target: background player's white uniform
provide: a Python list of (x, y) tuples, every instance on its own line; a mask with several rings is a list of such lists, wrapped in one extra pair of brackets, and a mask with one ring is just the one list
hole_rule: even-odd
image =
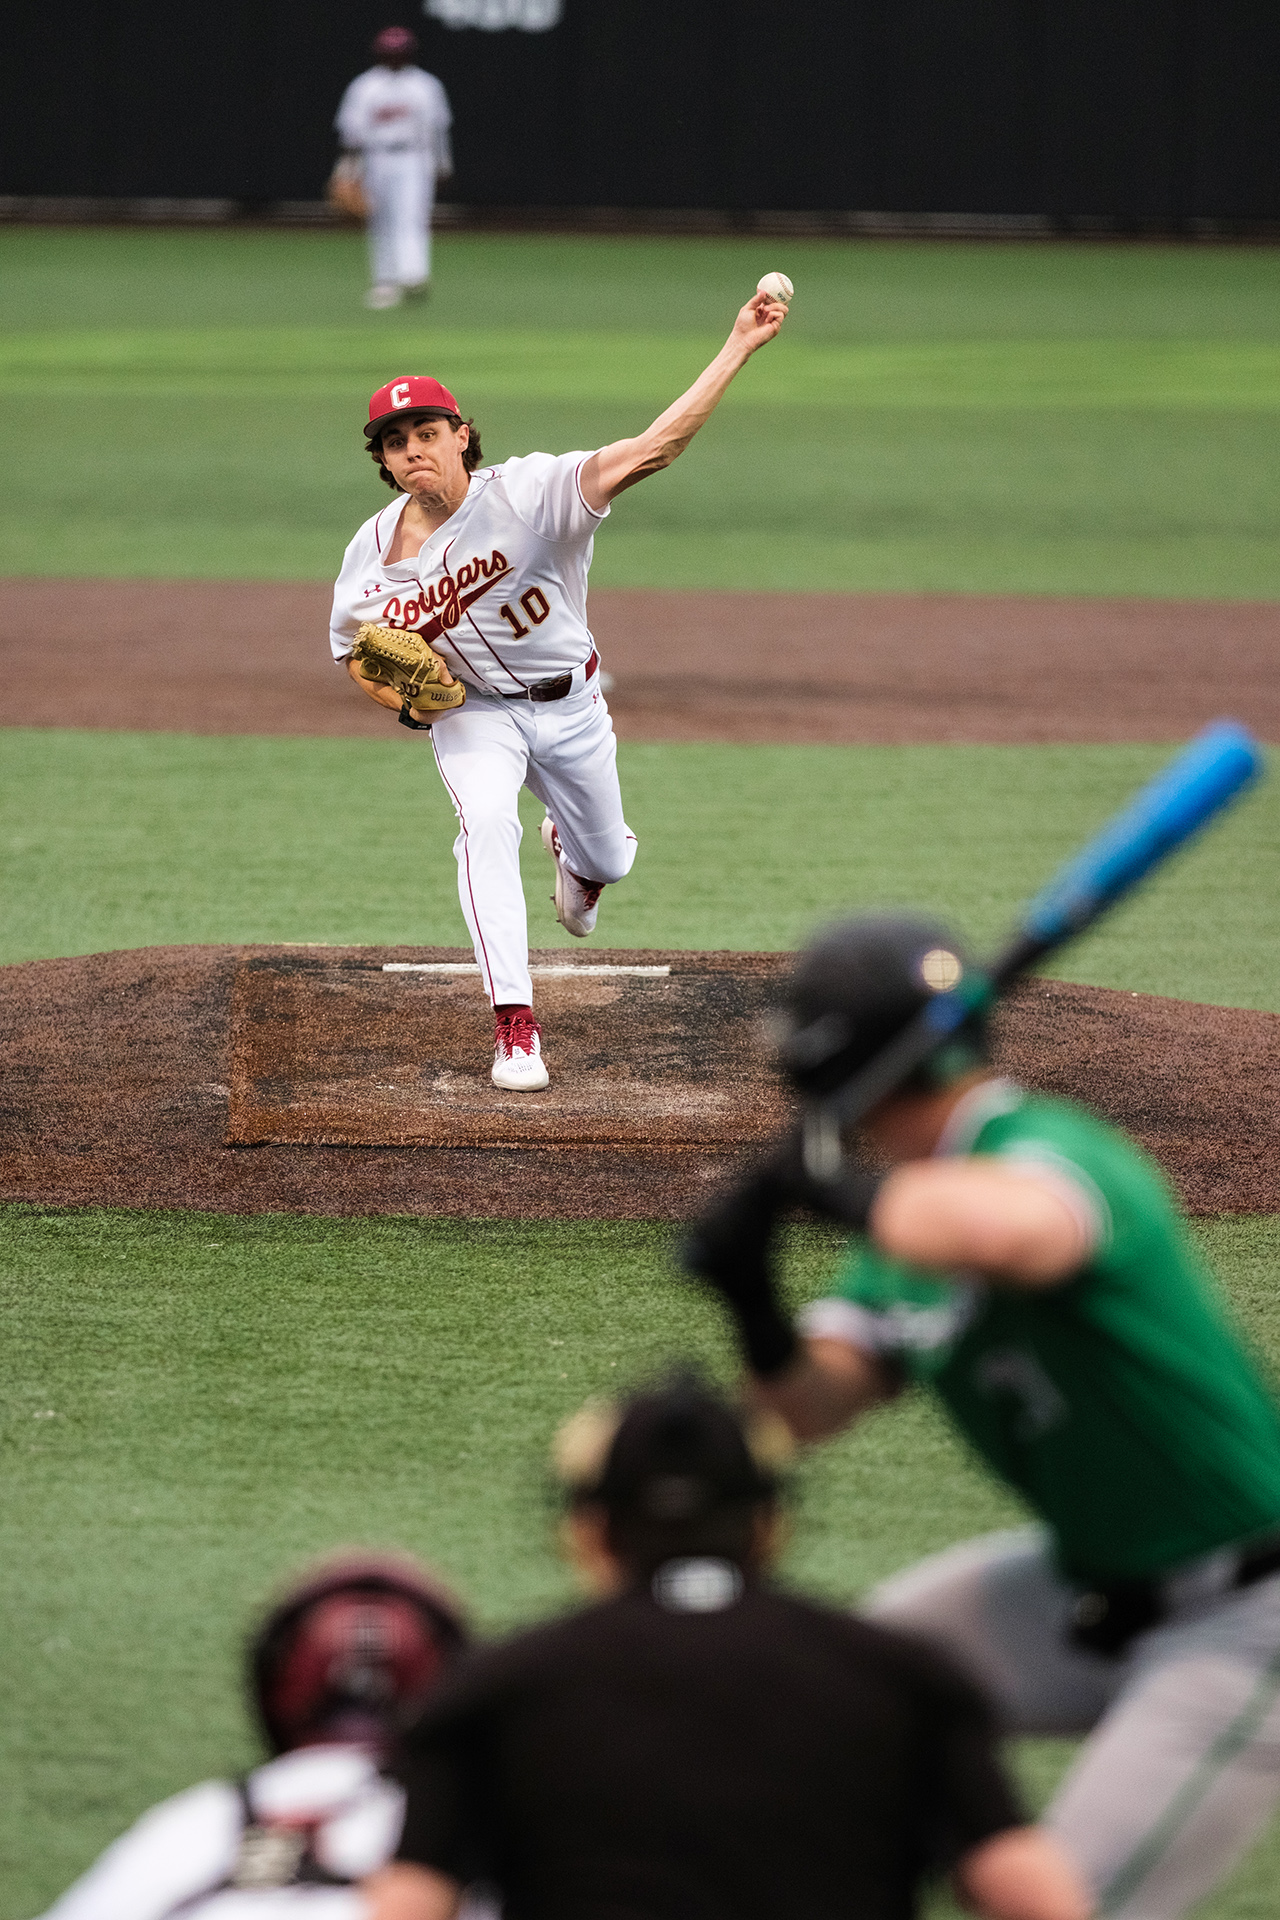
[[(364, 1753), (347, 1747), (323, 1746), (292, 1751), (255, 1770), (240, 1787), (228, 1781), (206, 1781), (147, 1811), (49, 1910), (45, 1920), (165, 1920), (180, 1913), (188, 1920), (363, 1920), (368, 1904), (354, 1883), (387, 1863), (395, 1851), (403, 1822), (404, 1798), (401, 1788), (381, 1776)], [(497, 1920), (496, 1909), (468, 1898), (458, 1920)], [(292, 1878), (301, 1859), (331, 1881)]]
[(365, 194), (370, 204), (369, 233), (372, 277), (376, 286), (421, 287), (430, 276), (430, 227), (437, 174), (452, 172), (449, 132), (453, 118), (442, 82), (416, 66), (391, 67), (378, 65), (362, 74), (347, 87), (335, 121), (343, 146), (363, 153)]
[[(409, 497), (403, 494), (363, 525), (347, 549), (335, 588), (330, 639), (335, 660), (350, 655), (358, 626), (365, 621), (421, 631), (468, 688), (465, 706), (436, 720), (429, 735), (458, 819), (459, 896), (485, 987), (494, 1006), (531, 1004), (526, 910), (520, 875), (518, 797), (522, 784), (544, 803), (558, 830), (567, 868), (587, 880), (606, 883), (621, 879), (632, 866), (637, 844), (623, 817), (611, 720), (599, 683), (599, 661), (586, 617), (586, 589), (595, 529), (608, 512), (589, 509), (580, 490), (581, 467), (592, 455), (579, 451), (558, 456), (536, 453), (477, 471), (462, 504), (412, 558), (388, 566), (383, 561)], [(568, 679), (568, 694), (555, 700), (530, 699), (529, 689), (561, 675)]]

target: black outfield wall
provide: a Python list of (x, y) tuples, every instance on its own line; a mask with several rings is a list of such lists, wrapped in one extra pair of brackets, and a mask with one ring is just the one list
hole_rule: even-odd
[(441, 75), (455, 103), (458, 173), (447, 197), (470, 206), (587, 206), (1037, 214), (1138, 226), (1280, 219), (1280, 7), (1275, 0), (711, 0), (566, 0), (562, 22), (546, 33), (443, 28), (404, 0), (60, 0), (9, 0), (0, 73), (0, 195), (225, 197), (253, 203), (318, 198), (333, 155), (332, 116), (343, 84), (365, 65), (371, 31), (396, 19), (422, 31), (424, 63)]

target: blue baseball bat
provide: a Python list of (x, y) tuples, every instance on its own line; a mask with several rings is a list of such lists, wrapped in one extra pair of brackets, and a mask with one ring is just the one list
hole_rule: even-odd
[(1009, 943), (987, 969), (970, 971), (953, 991), (938, 994), (906, 1028), (829, 1102), (830, 1115), (842, 1126), (853, 1122), (898, 1085), (971, 1015), (994, 1000), (1021, 973), (1090, 926), (1176, 848), (1182, 845), (1258, 778), (1264, 765), (1261, 749), (1247, 729), (1229, 720), (1208, 726), (1078, 853), (1068, 860), (1026, 908)]
[(1210, 725), (1078, 854), (1068, 861), (1027, 907), (1018, 932), (1045, 952), (1081, 931), (1256, 780), (1264, 765), (1258, 744), (1244, 727), (1227, 720)]

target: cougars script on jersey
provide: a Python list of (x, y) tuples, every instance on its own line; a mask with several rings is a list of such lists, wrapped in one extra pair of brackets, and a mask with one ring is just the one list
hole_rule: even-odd
[(413, 558), (387, 566), (383, 561), (409, 497), (402, 494), (362, 526), (347, 549), (335, 589), (330, 635), (335, 660), (349, 656), (362, 621), (417, 631), (439, 651), (458, 678), (478, 689), (515, 695), (534, 683), (584, 665), (594, 648), (586, 617), (586, 590), (595, 529), (608, 512), (595, 513), (581, 496), (580, 472), (590, 453), (579, 451), (556, 456), (536, 453), (476, 472), (462, 505)]

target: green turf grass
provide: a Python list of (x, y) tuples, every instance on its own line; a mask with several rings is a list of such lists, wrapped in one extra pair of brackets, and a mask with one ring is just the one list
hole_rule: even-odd
[(432, 305), (372, 316), (359, 311), (362, 245), (354, 234), (211, 231), (198, 233), (9, 230), (0, 285), (0, 567), (13, 574), (329, 578), (354, 527), (386, 497), (361, 455), (357, 429), (370, 388), (415, 365), (439, 371), (480, 417), (489, 459), (538, 447), (590, 446), (639, 429), (701, 369), (766, 261), (784, 255), (800, 290), (783, 339), (752, 363), (688, 457), (620, 502), (598, 545), (595, 580), (611, 584), (1089, 592), (1264, 597), (1280, 593), (1274, 417), (1280, 407), (1280, 257), (1273, 249), (444, 237)]
[[(314, 942), (466, 945), (451, 855), (454, 817), (429, 755), (415, 735), (378, 742), (9, 729), (0, 736), (0, 961), (184, 942)], [(894, 904), (940, 908), (979, 942), (996, 941), (1017, 907), (1168, 755), (1156, 746), (843, 748), (622, 744), (619, 756), (628, 816), (642, 846), (633, 875), (606, 894), (597, 943), (626, 947), (785, 949), (800, 943), (817, 922), (855, 908)], [(1280, 899), (1270, 881), (1280, 849), (1280, 786), (1265, 785), (1053, 967), (1064, 977), (1212, 1002), (1280, 1010)], [(534, 826), (541, 810), (525, 796), (525, 882), (534, 945), (568, 945), (549, 904), (551, 871)], [(406, 861), (370, 850), (369, 821), (394, 820), (413, 836)]]
[[(244, 1624), (282, 1570), (337, 1543), (400, 1544), (429, 1556), (469, 1597), (486, 1629), (502, 1628), (561, 1603), (569, 1589), (549, 1547), (551, 1505), (542, 1465), (554, 1423), (591, 1391), (650, 1372), (677, 1351), (724, 1370), (730, 1358), (715, 1312), (671, 1276), (665, 1229), (613, 1223), (573, 1226), (126, 1213), (0, 1208), (0, 1277), (6, 1329), (6, 1390), (0, 1415), (6, 1495), (0, 1515), (0, 1610), (7, 1653), (6, 1705), (0, 1728), (0, 1920), (25, 1920), (149, 1801), (205, 1775), (246, 1764), (254, 1751), (237, 1692), (237, 1651)], [(839, 1601), (923, 1552), (1018, 1516), (1015, 1507), (966, 1457), (927, 1402), (914, 1394), (810, 1459), (801, 1472), (788, 1576)], [(1280, 1221), (1242, 1219), (1198, 1226), (1257, 1341), (1280, 1356), (1280, 1313), (1273, 1282)], [(1269, 1844), (1210, 1908), (1216, 1920), (1254, 1920), (1280, 1861)], [(790, 1278), (798, 1297), (815, 1293), (831, 1270), (835, 1243), (814, 1231), (799, 1238)], [(1025, 1756), (1031, 1777), (1046, 1785), (1065, 1753), (1045, 1743)]]

